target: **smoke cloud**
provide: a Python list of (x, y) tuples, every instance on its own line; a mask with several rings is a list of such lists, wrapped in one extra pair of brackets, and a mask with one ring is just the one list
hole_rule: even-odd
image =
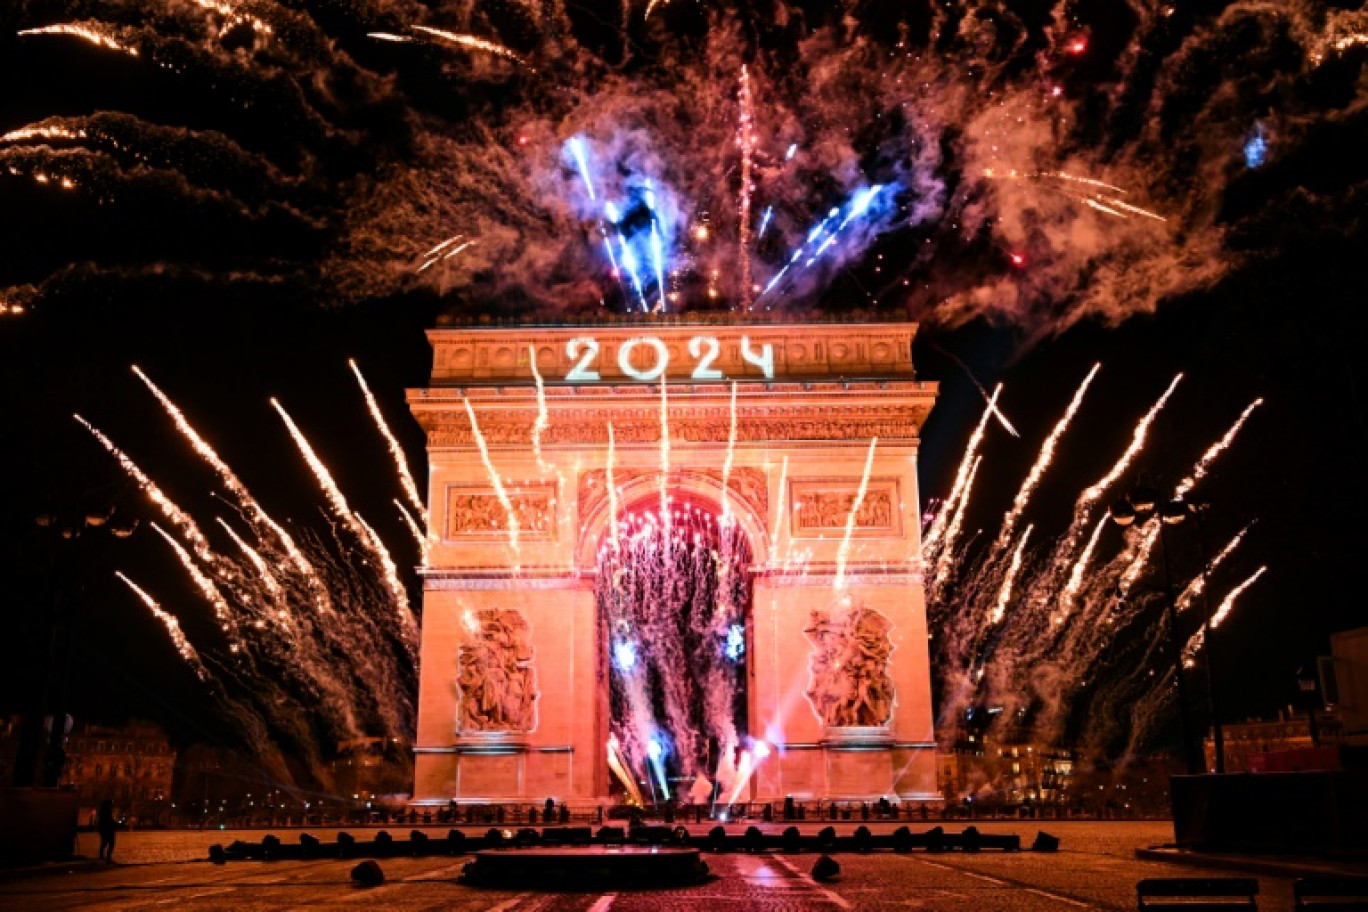
[[(0, 272), (4, 299), (40, 303), (77, 275), (125, 282), (163, 272), (297, 285), (321, 303), (346, 303), (425, 287), (481, 312), (542, 314), (726, 306), (774, 310), (892, 309), (949, 327), (982, 317), (1044, 336), (1086, 319), (1112, 324), (1218, 281), (1256, 250), (1276, 249), (1289, 232), (1345, 217), (1368, 174), (1345, 168), (1308, 180), (1320, 148), (1362, 119), (1368, 19), (1363, 12), (1237, 1), (1215, 9), (1140, 4), (1098, 15), (1066, 3), (1029, 14), (994, 4), (636, 3), (588, 8), (547, 0), (507, 4), (367, 2), (296, 9), (271, 0), (98, 0), (26, 9), (14, 17), (13, 65), (29, 71), (37, 103), (69, 111), (54, 83), (57, 52), (75, 54), (92, 114), (0, 124), (0, 195), (5, 199), (11, 252)], [(455, 234), (473, 242), (430, 263), (424, 253)], [(742, 118), (740, 80), (744, 64), (752, 103)], [(749, 205), (742, 205), (742, 173), (750, 174)]]

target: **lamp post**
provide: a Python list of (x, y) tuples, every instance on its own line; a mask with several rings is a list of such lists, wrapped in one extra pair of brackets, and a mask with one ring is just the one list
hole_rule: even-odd
[[(53, 625), (49, 668), (46, 676), (51, 688), (51, 725), (42, 767), (42, 786), (51, 788), (59, 785), (66, 760), (65, 743), (69, 675), (74, 644), (76, 612), (79, 606), (81, 579), (78, 572), (74, 582), (57, 580), (55, 584)], [(35, 516), (35, 524), (52, 532), (57, 547), (75, 547), (95, 534), (106, 534), (116, 539), (127, 539), (137, 529), (139, 521), (136, 517), (117, 514), (112, 505), (83, 511), (73, 516), (61, 516), (45, 512)], [(54, 554), (53, 573), (55, 578), (59, 572)]]
[(1191, 776), (1200, 773), (1202, 764), (1194, 748), (1191, 714), (1182, 661), (1182, 651), (1178, 636), (1176, 600), (1173, 589), (1169, 563), (1165, 526), (1183, 521), (1187, 514), (1187, 505), (1177, 501), (1160, 505), (1157, 494), (1151, 489), (1137, 488), (1128, 499), (1113, 505), (1110, 511), (1111, 518), (1118, 525), (1125, 527), (1157, 518), (1160, 523), (1160, 541), (1169, 642), (1173, 657), (1180, 712), (1183, 747), (1187, 771)]
[(1209, 599), (1209, 564), (1201, 515), (1204, 505), (1194, 505), (1179, 502), (1191, 517), (1197, 534), (1198, 554), (1201, 564), (1203, 627), (1203, 643), (1205, 650), (1205, 667), (1207, 690), (1208, 712), (1212, 727), (1215, 768), (1217, 775), (1226, 773), (1223, 729), (1219, 713), (1214, 670), (1214, 647), (1211, 605)]
[(1307, 666), (1303, 666), (1297, 672), (1298, 686), (1307, 703), (1308, 711), (1308, 732), (1313, 748), (1319, 747), (1319, 730), (1316, 715), (1318, 701), (1317, 696), (1317, 679), (1314, 669), (1308, 670)]

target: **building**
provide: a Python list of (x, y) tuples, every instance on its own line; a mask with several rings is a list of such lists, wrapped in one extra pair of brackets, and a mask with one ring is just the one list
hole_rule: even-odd
[(177, 754), (165, 732), (153, 722), (133, 721), (119, 727), (81, 723), (75, 727), (66, 742), (66, 763), (62, 784), (79, 788), (80, 819), (84, 822), (93, 821), (96, 810), (105, 799), (112, 799), (118, 815), (136, 825), (161, 825), (167, 823), (172, 783)]
[(1368, 626), (1332, 634), (1331, 639), (1330, 675), (1322, 674), (1323, 695), (1326, 702), (1335, 706), (1342, 722), (1344, 743), (1354, 747), (1368, 747)]
[(396, 740), (379, 737), (362, 737), (337, 743), (337, 756), (329, 765), (333, 780), (333, 789), (341, 796), (351, 796), (358, 801), (411, 792), (412, 755), (408, 746)]
[[(1231, 773), (1276, 771), (1276, 761), (1270, 766), (1270, 755), (1310, 751), (1314, 748), (1335, 748), (1343, 742), (1344, 727), (1336, 711), (1319, 710), (1316, 714), (1316, 730), (1313, 736), (1310, 718), (1307, 713), (1295, 713), (1290, 706), (1287, 711), (1281, 711), (1276, 719), (1267, 720), (1253, 719), (1242, 722), (1223, 724), (1222, 729), (1224, 745), (1225, 772)], [(1204, 745), (1204, 757), (1208, 771), (1214, 771), (1216, 766), (1213, 733), (1208, 732)], [(1319, 758), (1305, 756), (1306, 762), (1337, 763), (1337, 749)]]
[(1034, 742), (1027, 731), (1008, 729), (1000, 733), (991, 725), (961, 726), (954, 738), (938, 755), (938, 784), (947, 801), (958, 801), (971, 798), (975, 801), (1007, 806), (1060, 805), (1070, 802), (1070, 785), (1078, 762), (1076, 752), (1071, 749)]
[[(702, 800), (722, 786), (733, 801), (840, 800), (938, 801), (921, 553), (917, 462), (920, 430), (935, 401), (938, 385), (918, 379), (911, 360), (915, 323), (783, 324), (735, 315), (688, 315), (551, 326), (440, 325), (428, 334), (435, 354), (430, 388), (409, 391), (409, 406), (427, 435), (431, 529), (435, 533), (425, 577), (414, 800), (421, 807), (450, 802), (603, 801), (653, 784)], [(637, 652), (637, 627), (605, 612), (612, 578), (599, 572), (601, 550), (621, 525), (662, 512), (736, 529), (734, 571), (724, 649), (734, 663), (725, 701), (651, 694), (633, 708), (629, 694), (636, 669), (659, 656)], [(734, 712), (732, 731), (696, 736), (697, 727), (674, 724), (680, 708), (718, 716)], [(682, 660), (653, 680), (692, 673)], [(660, 739), (645, 732), (648, 711)]]

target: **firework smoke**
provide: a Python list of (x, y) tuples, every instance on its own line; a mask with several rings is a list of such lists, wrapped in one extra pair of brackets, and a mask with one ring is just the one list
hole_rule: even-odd
[[(1177, 377), (1139, 421), (1124, 452), (1102, 479), (1080, 492), (1070, 524), (1056, 537), (1029, 546), (1034, 524), (1013, 540), (999, 535), (992, 542), (956, 549), (953, 543), (976, 472), (984, 459), (977, 434), (971, 437), (962, 464), (964, 479), (935, 520), (945, 529), (927, 589), (941, 736), (952, 739), (970, 707), (994, 706), (1008, 732), (1044, 744), (1060, 741), (1110, 753), (1120, 746), (1129, 755), (1151, 738), (1166, 706), (1173, 678), (1149, 673), (1164, 661), (1165, 640), (1158, 583), (1141, 584), (1153, 570), (1149, 558), (1160, 530), (1158, 519), (1126, 530), (1118, 548), (1103, 540), (1110, 518), (1092, 518), (1092, 508), (1143, 451), (1155, 418), (1176, 389)], [(1029, 493), (1042, 480), (1065, 430), (1075, 419), (1094, 367), (1047, 438), (1003, 523), (1025, 516)], [(1186, 497), (1230, 448), (1258, 401), (1245, 409), (1230, 428), (1202, 452), (1174, 492)], [(1245, 535), (1243, 529), (1177, 597), (1181, 610), (1203, 591), (1204, 576), (1219, 571)], [(1251, 584), (1247, 579), (1226, 601), (1230, 603)], [(1199, 637), (1189, 645), (1189, 655), (1201, 645)]]
[[(0, 291), (42, 301), (79, 275), (133, 282), (167, 274), (245, 284), (301, 282), (321, 300), (356, 301), (424, 286), (500, 308), (563, 313), (668, 300), (672, 311), (689, 305), (907, 307), (915, 318), (953, 326), (978, 317), (1021, 324), (1038, 337), (1087, 318), (1114, 323), (1218, 279), (1241, 260), (1232, 238), (1254, 224), (1286, 235), (1297, 221), (1280, 218), (1294, 189), (1246, 188), (1236, 215), (1226, 196), (1249, 170), (1297, 157), (1334, 118), (1362, 103), (1365, 88), (1347, 81), (1344, 106), (1323, 107), (1299, 86), (1341, 78), (1334, 69), (1368, 34), (1359, 11), (1237, 3), (1213, 12), (1147, 7), (1108, 29), (1115, 44), (1094, 49), (1073, 40), (1090, 13), (1060, 6), (1029, 17), (952, 2), (926, 21), (906, 4), (717, 3), (687, 10), (657, 0), (624, 9), (613, 25), (576, 4), (447, 5), (439, 9), (395, 1), (321, 9), (274, 0), (93, 0), (79, 21), (52, 23), (38, 5), (20, 9), (14, 25), (25, 44), (72, 39), (106, 52), (80, 62), (82, 77), (102, 89), (100, 114), (7, 126), (0, 176), (37, 185), (7, 217), (27, 228), (0, 271)], [(1356, 189), (1351, 176), (1305, 200), (1328, 223)], [(144, 76), (174, 83), (154, 121), (131, 90)], [(45, 195), (62, 191), (96, 220), (49, 212)], [(434, 250), (432, 225), (461, 225), (465, 241)], [(103, 226), (148, 237), (137, 246), (104, 244)], [(561, 154), (573, 136), (589, 151), (581, 170)], [(31, 256), (59, 235), (64, 257)], [(1244, 151), (1253, 134), (1261, 139), (1257, 162)], [(56, 82), (38, 65), (31, 84)], [(144, 199), (160, 201), (149, 221)]]
[[(214, 549), (189, 513), (171, 502), (149, 476), (102, 433), (82, 422), (193, 547), (187, 550), (173, 533), (152, 522), (152, 529), (166, 542), (197, 595), (211, 608), (219, 637), (193, 645), (175, 616), (127, 579), (120, 577), (166, 627), (179, 654), (213, 690), (214, 703), (250, 749), (285, 782), (293, 776), (324, 786), (330, 779), (317, 745), (350, 740), (363, 734), (407, 741), (412, 735), (416, 658), (416, 629), (395, 567), (375, 545), (379, 538), (358, 514), (324, 538), (307, 532), (298, 540), (271, 520), (240, 479), (143, 373), (137, 376), (152, 390), (194, 452), (229, 490), (245, 524), (245, 533), (219, 516), (217, 522), (242, 558)], [(323, 469), (319, 478), (340, 516), (346, 502)], [(280, 759), (287, 755), (299, 763), (292, 773)], [(175, 611), (182, 619), (194, 606), (179, 606)]]

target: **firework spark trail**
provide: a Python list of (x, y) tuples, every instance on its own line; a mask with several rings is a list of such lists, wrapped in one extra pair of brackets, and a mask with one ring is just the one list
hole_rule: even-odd
[(1136, 426), (1130, 444), (1109, 472), (1101, 479), (1082, 493), (1075, 508), (1091, 507), (1105, 492), (1129, 467), (1134, 458), (1143, 449), (1149, 429), (1158, 414), (1175, 390), (1184, 375), (1180, 373), (1174, 377), (1166, 390)]
[(1199, 573), (1184, 589), (1175, 601), (1175, 608), (1180, 613), (1190, 606), (1196, 597), (1205, 590), (1206, 582), (1212, 572), (1224, 562), (1239, 545), (1252, 525), (1252, 522), (1240, 530), (1207, 565), (1204, 573)]
[(32, 139), (80, 140), (87, 138), (85, 130), (74, 130), (61, 126), (39, 125), (31, 125), (11, 131), (0, 136), (0, 143), (19, 143)]
[(1033, 527), (1028, 525), (1022, 534), (1013, 553), (998, 596), (997, 602), (988, 620), (989, 626), (995, 626), (1002, 622), (1011, 599), (1014, 583), (1021, 567), (1023, 555)]
[(846, 586), (846, 569), (859, 511), (863, 504), (867, 492), (869, 479), (871, 474), (878, 438), (874, 437), (870, 442), (859, 485), (847, 516), (843, 537), (837, 551), (836, 570), (833, 582), (833, 589), (838, 594), (844, 594)]
[(576, 135), (567, 140), (567, 146), (575, 160), (578, 171), (591, 201), (596, 201), (596, 196), (589, 166), (587, 150), (583, 137)]
[(634, 804), (639, 807), (645, 807), (644, 799), (634, 778), (629, 772), (621, 753), (620, 744), (615, 734), (610, 734), (609, 739), (607, 757), (610, 768), (622, 784), (627, 795), (629, 803)]
[(429, 542), (428, 537), (404, 504), (396, 498), (393, 502), (397, 508), (407, 527), (413, 536), (420, 553), (422, 564), (426, 567), (429, 553)]
[(650, 218), (650, 247), (652, 262), (657, 282), (658, 310), (663, 313), (667, 310), (666, 295), (664, 253), (656, 208), (656, 201), (654, 183), (651, 179), (646, 179), (644, 199)]
[(952, 352), (932, 342), (932, 347), (947, 357), (958, 366), (974, 386), (984, 400), (988, 408), (1001, 426), (1012, 436), (1019, 439), (1020, 435), (995, 402), (974, 373), (964, 361)]
[(935, 564), (935, 570), (930, 589), (934, 596), (938, 594), (947, 579), (954, 564), (954, 545), (960, 532), (973, 484), (981, 462), (981, 456), (976, 456), (969, 470), (965, 483), (960, 492), (953, 516), (947, 526)]
[(464, 237), (464, 234), (456, 234), (444, 240), (423, 254), (423, 259), (430, 259), (435, 257), (439, 254)]
[(762, 215), (760, 224), (756, 233), (757, 240), (763, 239), (772, 217), (773, 213), (773, 205), (766, 207)]
[[(1216, 459), (1229, 448), (1254, 409), (1263, 403), (1263, 399), (1257, 399), (1246, 408), (1223, 436), (1209, 447), (1200, 458), (1189, 475), (1184, 478), (1176, 488), (1172, 500), (1181, 501), (1209, 472)], [(1120, 589), (1123, 599), (1145, 570), (1161, 531), (1157, 525), (1146, 529), (1127, 557), (1131, 561), (1121, 578)]]
[(1147, 568), (1149, 559), (1162, 531), (1162, 521), (1148, 525), (1140, 531), (1136, 541), (1129, 546), (1117, 560), (1127, 565), (1118, 585), (1119, 596), (1124, 599), (1136, 582)]
[(314, 475), (335, 513), (362, 542), (369, 543), (369, 537), (364, 526), (360, 523), (331, 474), (293, 420), (276, 398), (272, 397), (269, 402), (283, 420), (294, 442)]
[[(1261, 566), (1249, 577), (1232, 589), (1222, 601), (1211, 617), (1209, 627), (1214, 630), (1228, 617), (1233, 610), (1237, 599), (1267, 571), (1267, 566)], [(1205, 643), (1205, 631), (1200, 629), (1192, 635), (1184, 649), (1184, 662), (1189, 666), (1194, 663), (1196, 654)]]
[(436, 264), (450, 259), (458, 255), (471, 247), (476, 246), (478, 242), (472, 239), (464, 242), (440, 255), (430, 257), (416, 268), (415, 273), (421, 273)]
[(662, 372), (660, 386), (660, 406), (659, 410), (660, 432), (659, 455), (659, 491), (661, 520), (665, 533), (663, 540), (667, 549), (669, 548), (671, 520), (668, 495), (668, 487), (670, 468), (670, 445), (668, 411), (667, 384), (666, 376)]
[(134, 57), (139, 56), (139, 49), (122, 44), (114, 38), (110, 30), (106, 29), (102, 30), (90, 24), (76, 23), (61, 23), (42, 27), (23, 30), (16, 33), (20, 37), (41, 36), (45, 35), (77, 37), (93, 45), (107, 49), (117, 51)]
[(227, 20), (220, 32), (220, 38), (235, 25), (247, 25), (256, 31), (266, 34), (273, 34), (273, 27), (266, 21), (243, 11), (240, 6), (213, 0), (192, 0), (198, 7), (212, 12), (216, 12)]
[(1199, 481), (1206, 476), (1217, 457), (1229, 447), (1253, 411), (1265, 402), (1261, 397), (1249, 404), (1222, 438), (1212, 445), (1203, 455), (1191, 474), (1180, 482), (1175, 492), (1174, 499), (1181, 501)]
[(307, 439), (277, 399), (271, 397), (270, 402), (285, 423), (294, 442), (307, 463), (336, 514), (369, 551), (381, 568), (400, 615), (408, 623), (413, 623), (405, 587), (399, 578), (393, 561), (387, 549), (379, 537), (352, 509), (329, 471), (319, 458)]
[(737, 428), (737, 383), (732, 381), (730, 393), (728, 442), (722, 470), (721, 512), (720, 523), (722, 533), (719, 548), (720, 557), (716, 567), (719, 596), (713, 614), (719, 619), (729, 616), (733, 608), (731, 601), (731, 588), (728, 584), (728, 578), (733, 569), (731, 549), (732, 537), (730, 533), (733, 520), (730, 503), (729, 483), (733, 465)]
[(413, 25), (411, 29), (460, 46), (493, 54), (515, 63), (533, 72), (537, 71), (523, 58), (511, 50), (494, 42), (468, 34), (462, 34), (420, 25)]
[(998, 174), (992, 169), (985, 169), (984, 178), (1001, 180), (1052, 181), (1081, 185), (1093, 188), (1091, 193), (1071, 193), (1056, 186), (1055, 190), (1098, 211), (1125, 220), (1130, 214), (1137, 215), (1162, 223), (1168, 220), (1155, 212), (1126, 202), (1114, 194), (1126, 195), (1128, 191), (1100, 180), (1074, 175), (1061, 171), (1042, 171), (1020, 172), (1012, 169), (1005, 174)]
[(608, 448), (606, 460), (606, 481), (609, 509), (610, 534), (615, 550), (620, 547), (618, 520), (619, 505), (617, 488), (614, 477), (615, 459), (615, 438), (613, 424), (608, 422)]
[(354, 359), (349, 359), (348, 363), (356, 378), (365, 399), (368, 410), (375, 424), (385, 441), (399, 477), (402, 489), (410, 504), (426, 526), (430, 520), (410, 470), (403, 450), (385, 420), (377, 402)]
[(121, 572), (116, 571), (115, 575), (131, 589), (158, 620), (162, 623), (181, 657), (194, 671), (201, 681), (208, 682), (212, 676), (194, 647), (187, 639), (180, 626), (178, 619), (161, 608), (159, 604), (147, 593)]
[(1219, 605), (1217, 609), (1212, 615), (1210, 625), (1213, 629), (1217, 628), (1229, 615), (1233, 609), (1236, 599), (1267, 571), (1267, 566), (1261, 566), (1255, 573), (1234, 588)]
[(738, 384), (734, 380), (731, 385), (729, 409), (729, 426), (727, 448), (725, 454), (722, 472), (722, 516), (724, 522), (729, 521), (731, 514), (729, 494), (729, 481), (734, 461), (734, 455), (737, 433), (737, 396)]
[(212, 549), (194, 519), (171, 500), (150, 477), (145, 474), (137, 464), (105, 435), (77, 413), (74, 418), (92, 434), (97, 440), (120, 464), (125, 471), (159, 508), (165, 517), (182, 531), (200, 559), (212, 564), (214, 558)]
[(755, 143), (755, 132), (750, 79), (747, 67), (743, 65), (740, 72), (739, 89), (739, 116), (737, 132), (737, 142), (741, 154), (740, 185), (738, 205), (739, 228), (738, 233), (738, 258), (741, 268), (741, 302), (743, 310), (750, 310), (753, 296), (752, 287), (750, 240), (751, 236), (751, 215), (753, 184), (753, 162)]
[(994, 548), (995, 552), (1005, 547), (1040, 480), (1053, 461), (1058, 443), (1081, 406), (1085, 393), (1101, 367), (1100, 361), (1094, 365), (1075, 392), (1064, 414), (1056, 424), (1042, 446), (1038, 456), (1014, 499), (1012, 507), (1006, 514)]
[(520, 523), (512, 501), (501, 479), (492, 462), (484, 436), (481, 430), (473, 407), (466, 397), (461, 397), (470, 422), (473, 438), (476, 443), (483, 464), (496, 496), (506, 513), (508, 525), (509, 544), (513, 557), (513, 574), (517, 575), (521, 573)]
[(406, 589), (399, 576), (397, 568), (389, 552), (374, 529), (358, 514), (353, 514), (358, 524), (365, 531), (365, 539), (369, 544), (374, 556), (378, 559), (386, 582), (396, 602), (397, 615), (405, 635), (412, 637), (417, 635), (417, 622), (408, 604)]
[(1081, 493), (1075, 504), (1073, 521), (1056, 548), (1053, 565), (1056, 571), (1062, 571), (1062, 566), (1072, 558), (1083, 530), (1090, 519), (1092, 510), (1096, 503), (1117, 479), (1121, 477), (1144, 447), (1150, 427), (1184, 376), (1180, 372), (1173, 379), (1165, 391), (1136, 425), (1129, 445), (1107, 474)]
[(543, 475), (550, 475), (554, 473), (554, 468), (544, 460), (541, 447), (542, 436), (549, 425), (549, 416), (543, 379), (537, 364), (536, 344), (529, 344), (529, 362), (536, 386), (537, 416), (532, 427), (532, 443), (534, 457)]
[(1104, 516), (1098, 522), (1083, 549), (1069, 572), (1066, 584), (1059, 596), (1058, 609), (1055, 615), (1055, 622), (1060, 623), (1071, 614), (1075, 602), (1082, 589), (1086, 572), (1103, 531), (1110, 517)]
[[(774, 543), (777, 548), (781, 527), (787, 525), (785, 513), (787, 492), (788, 456), (786, 453), (782, 458), (779, 480), (774, 538)], [(791, 529), (786, 529), (785, 554), (781, 564), (787, 570), (791, 553)], [(777, 558), (777, 554), (771, 553), (770, 558), (772, 564)]]
[(216, 517), (217, 521), (247, 558), (256, 570), (261, 582), (272, 596), (279, 596), (281, 589), (280, 584), (272, 573), (266, 561), (260, 553), (239, 536), (235, 530), (222, 517)]
[(971, 467), (975, 462), (978, 448), (983, 438), (988, 422), (996, 408), (996, 402), (1003, 388), (999, 383), (988, 401), (988, 405), (970, 438), (956, 474), (955, 480), (950, 494), (942, 504), (942, 509), (937, 515), (923, 541), (923, 552), (928, 560), (934, 560), (942, 547), (941, 543), (949, 518), (957, 507), (965, 489)]
[[(320, 588), (316, 574), (287, 531), (268, 515), (233, 471), (191, 425), (179, 408), (141, 369), (133, 365), (132, 370), (159, 402), (183, 437), (190, 443), (196, 454), (212, 468), (252, 522), (267, 529), (285, 551), (299, 573), (316, 588)], [(318, 602), (320, 608), (327, 606), (320, 594)]]
[(235, 653), (239, 652), (244, 646), (232, 608), (223, 596), (216, 585), (199, 567), (190, 553), (185, 550), (173, 536), (153, 521), (150, 526), (167, 542), (198, 589), (212, 607), (220, 627), (230, 640), (230, 650)]

